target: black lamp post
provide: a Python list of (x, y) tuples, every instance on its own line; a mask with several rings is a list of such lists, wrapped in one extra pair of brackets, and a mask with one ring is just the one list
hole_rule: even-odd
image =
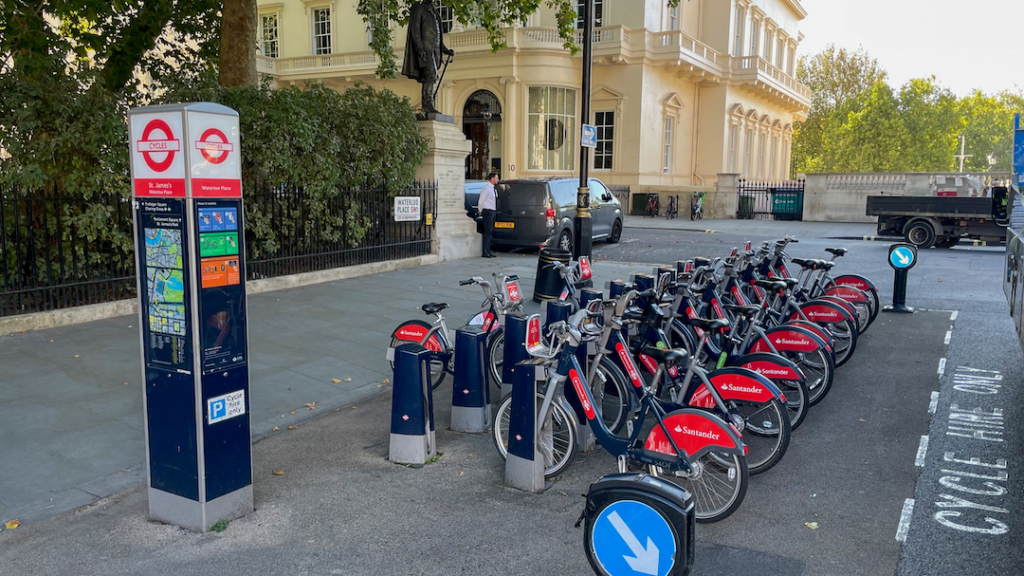
[[(574, 231), (573, 256), (576, 260), (581, 256), (591, 257), (592, 252), (592, 223), (590, 205), (590, 193), (588, 181), (589, 171), (589, 148), (580, 145), (580, 176), (577, 200), (576, 217), (574, 221)], [(594, 0), (583, 0), (583, 34), (581, 118), (577, 134), (577, 142), (581, 141), (583, 125), (589, 123), (590, 115), (593, 30), (594, 26)]]

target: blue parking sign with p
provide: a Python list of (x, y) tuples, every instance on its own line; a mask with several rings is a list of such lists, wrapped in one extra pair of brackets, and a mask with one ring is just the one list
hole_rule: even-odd
[(216, 420), (222, 418), (226, 415), (226, 399), (219, 399), (211, 402), (209, 408), (211, 420)]

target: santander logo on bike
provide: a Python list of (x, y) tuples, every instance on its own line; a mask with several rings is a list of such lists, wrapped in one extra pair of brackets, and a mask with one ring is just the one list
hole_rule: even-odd
[(742, 386), (730, 383), (726, 383), (719, 387), (723, 390), (728, 391), (745, 393), (754, 394), (759, 394), (763, 391), (761, 388), (752, 386)]
[(589, 400), (581, 379), (578, 373), (575, 369), (571, 369), (569, 375), (585, 413), (589, 419), (595, 418), (596, 414)]
[(776, 342), (776, 344), (806, 346), (811, 344), (811, 342), (807, 340), (799, 340), (793, 339), (779, 338)]
[(402, 336), (414, 338), (417, 340), (421, 339), (426, 333), (425, 329), (416, 327), (414, 328), (403, 328), (398, 331), (398, 336), (402, 337)]
[(674, 432), (696, 437), (717, 441), (721, 438), (721, 434), (716, 434), (712, 431), (705, 431), (692, 429), (687, 426), (681, 426), (677, 425), (673, 430)]
[(770, 368), (752, 367), (747, 364), (746, 368), (751, 369), (759, 374), (769, 376), (790, 376), (791, 374), (790, 370), (779, 368)]

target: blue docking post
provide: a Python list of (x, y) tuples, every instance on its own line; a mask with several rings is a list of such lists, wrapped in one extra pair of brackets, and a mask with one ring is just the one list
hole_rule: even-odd
[[(641, 292), (653, 288), (655, 279), (652, 275), (644, 273), (636, 273), (633, 277), (633, 281), (636, 286), (636, 291)], [(650, 304), (646, 298), (639, 298), (637, 304), (642, 310), (646, 310), (646, 307)]]
[(603, 291), (592, 288), (586, 288), (579, 291), (579, 300), (581, 309), (585, 309), (590, 302), (594, 300), (599, 300), (603, 299)]
[(534, 359), (520, 363), (516, 366), (508, 432), (508, 452), (506, 460), (505, 475), (506, 483), (518, 489), (531, 492), (539, 492), (545, 489), (544, 473), (545, 469), (543, 457), (538, 447), (538, 433), (537, 412), (539, 408), (537, 393), (538, 382), (543, 380), (546, 372), (543, 359)]
[(629, 283), (623, 280), (614, 280), (609, 283), (609, 296), (611, 299), (615, 299), (619, 297), (622, 293), (626, 291), (626, 288)]
[(517, 364), (530, 358), (525, 346), (527, 331), (528, 316), (517, 313), (506, 315), (504, 335), (505, 339), (502, 372), (501, 393), (502, 399), (512, 391), (512, 385)]
[(671, 278), (670, 282), (675, 279), (676, 275), (675, 269), (673, 267), (665, 266), (660, 266), (655, 268), (654, 275), (657, 281), (664, 275), (669, 275)]
[(433, 413), (432, 390), (430, 379), (430, 353), (426, 348), (414, 343), (408, 343), (395, 348), (394, 383), (392, 409), (389, 460), (395, 463), (421, 465), (436, 455), (435, 427)]
[[(590, 451), (596, 447), (596, 442), (591, 430), (580, 400), (574, 388), (568, 385), (565, 389), (565, 397), (576, 413), (577, 420), (580, 424), (578, 438), (578, 443), (584, 451)], [(550, 301), (545, 304), (547, 308), (545, 324), (545, 334), (550, 325), (559, 321), (567, 321), (572, 312), (572, 307), (570, 303), (557, 301)], [(576, 354), (585, 375), (587, 372), (587, 348), (584, 344), (577, 348)]]
[(487, 431), (491, 423), (491, 414), (489, 388), (489, 369), (486, 362), (486, 351), (487, 333), (477, 326), (467, 326), (456, 330), (455, 347), (456, 351), (453, 384), (451, 420), (451, 429), (458, 432), (481, 433)]

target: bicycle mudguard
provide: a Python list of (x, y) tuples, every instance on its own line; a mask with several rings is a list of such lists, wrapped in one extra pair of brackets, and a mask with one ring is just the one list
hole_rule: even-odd
[(440, 338), (437, 333), (433, 334), (424, 343), (423, 340), (433, 327), (429, 323), (419, 320), (410, 320), (403, 323), (392, 333), (392, 337), (400, 340), (417, 343), (421, 343), (428, 350), (434, 352), (443, 352), (445, 348)]
[(822, 327), (820, 325), (800, 319), (786, 322), (783, 326), (789, 326), (802, 328), (811, 332), (824, 342), (826, 350), (831, 353), (835, 344), (833, 335)]
[(751, 370), (771, 380), (806, 381), (806, 377), (797, 365), (791, 361), (779, 355), (772, 353), (753, 353), (742, 356), (736, 360), (735, 365)]
[(859, 313), (855, 307), (848, 301), (838, 297), (826, 295), (817, 299), (832, 302), (840, 306), (855, 320), (859, 319)]
[[(804, 303), (800, 305), (800, 311), (811, 321), (820, 324), (829, 324), (840, 323), (853, 318), (842, 306), (833, 302), (824, 300), (817, 299)], [(803, 319), (797, 311), (790, 316), (789, 320), (799, 319)]]
[[(672, 328), (670, 340), (670, 345), (674, 348), (683, 348), (692, 353), (696, 348), (698, 340), (694, 332), (694, 328), (676, 319), (672, 320)], [(679, 338), (676, 337), (678, 333)], [(678, 341), (680, 339), (683, 341)]]
[[(771, 328), (765, 331), (767, 339), (778, 350), (801, 352), (811, 352), (826, 347), (825, 342), (814, 333), (808, 329), (798, 326), (788, 324)], [(751, 347), (749, 352), (772, 352), (772, 348), (768, 344), (764, 338), (759, 338)]]
[[(696, 459), (709, 452), (723, 452), (740, 455), (744, 455), (746, 451), (739, 433), (734, 427), (715, 415), (695, 408), (684, 408), (667, 414), (663, 419), (664, 427), (656, 424), (645, 440), (644, 449), (676, 457), (676, 452), (672, 446), (672, 442), (691, 459)], [(666, 429), (671, 438), (671, 443), (666, 435)]]
[(856, 274), (846, 274), (831, 278), (832, 283), (838, 286), (850, 286), (866, 292), (868, 291), (872, 291), (877, 295), (877, 289), (873, 283), (866, 277)]
[(467, 323), (467, 325), (479, 327), (486, 332), (492, 332), (501, 326), (496, 320), (495, 315), (488, 310), (484, 310), (472, 317)]
[[(712, 371), (707, 375), (709, 380), (723, 400), (733, 400), (764, 403), (776, 398), (785, 402), (785, 397), (775, 384), (765, 377), (751, 370), (740, 367), (727, 367)], [(703, 383), (695, 389), (688, 402), (692, 406), (706, 408), (711, 408), (715, 407), (714, 399)]]
[(852, 286), (834, 286), (825, 290), (825, 294), (829, 296), (837, 297), (848, 302), (863, 303), (869, 303), (871, 300), (867, 293), (861, 289), (856, 288)]

